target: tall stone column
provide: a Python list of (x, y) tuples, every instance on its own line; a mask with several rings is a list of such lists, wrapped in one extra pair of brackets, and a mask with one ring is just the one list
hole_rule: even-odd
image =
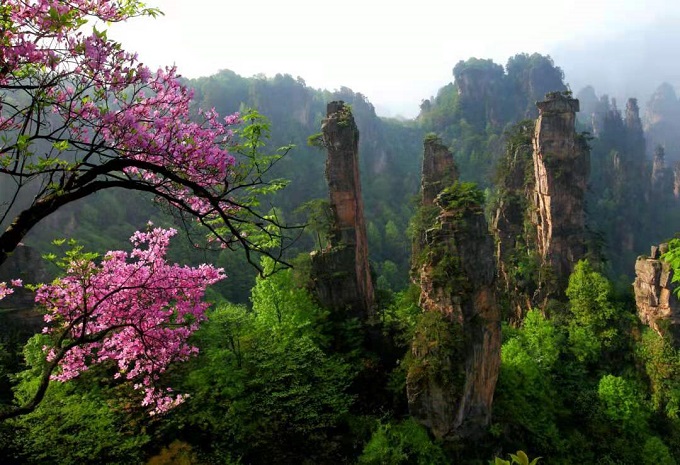
[(330, 234), (330, 246), (325, 250), (312, 254), (312, 276), (316, 293), (322, 304), (331, 310), (340, 311), (348, 311), (364, 320), (373, 315), (374, 291), (369, 267), (367, 237), (364, 217), (359, 170), (358, 149), (359, 133), (350, 108), (341, 101), (334, 101), (327, 105), (327, 115), (322, 124), (323, 143), (327, 150), (326, 177), (329, 187), (330, 205), (332, 212), (332, 222)]
[(579, 101), (559, 92), (548, 93), (545, 101), (537, 102), (539, 113), (533, 139), (533, 153), (535, 180), (534, 203), (535, 211), (534, 220), (537, 230), (537, 248), (545, 264), (550, 266), (558, 283), (564, 283), (573, 269), (574, 264), (585, 255), (585, 222), (584, 201), (589, 171), (589, 153), (586, 142), (575, 133), (575, 114), (579, 109)]
[(422, 204), (414, 244), (414, 282), (421, 288), (420, 305), (423, 311), (415, 330), (409, 358), (406, 384), (410, 414), (418, 421), (429, 428), (437, 438), (472, 438), (482, 435), (490, 422), (493, 397), (500, 366), (500, 313), (495, 290), (496, 265), (493, 252), (493, 242), (483, 212), (484, 195), (474, 185), (454, 182), (457, 176), (452, 154), (434, 138), (425, 143), (422, 184)]

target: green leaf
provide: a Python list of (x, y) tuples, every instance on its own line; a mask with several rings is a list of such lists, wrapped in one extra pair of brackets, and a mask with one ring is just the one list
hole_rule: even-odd
[(529, 461), (528, 457), (526, 453), (520, 450), (518, 452), (517, 450), (518, 463), (521, 465), (529, 465)]
[(53, 147), (58, 150), (61, 151), (63, 151), (68, 150), (69, 146), (69, 142), (66, 140), (62, 140), (64, 141), (61, 141), (53, 143)]

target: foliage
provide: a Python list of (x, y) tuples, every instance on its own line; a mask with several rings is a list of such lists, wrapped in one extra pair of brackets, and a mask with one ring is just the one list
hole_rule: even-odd
[(508, 328), (509, 336), (502, 346), (501, 355), (501, 368), (495, 398), (495, 409), (497, 420), (508, 425), (514, 436), (509, 438), (509, 442), (524, 443), (530, 440), (535, 447), (545, 451), (551, 451), (558, 447), (559, 437), (558, 416), (561, 408), (554, 379), (554, 372), (561, 357), (564, 343), (564, 336), (552, 321), (548, 320), (537, 310), (532, 310), (527, 313), (522, 329), (514, 331)]
[[(152, 194), (177, 211), (204, 225), (223, 246), (239, 246), (269, 254), (269, 249), (256, 239), (261, 235), (278, 240), (277, 247), (285, 247), (277, 219), (259, 212), (257, 196), (280, 189), (282, 182), (266, 182), (263, 177), (276, 158), (255, 157), (265, 128), (256, 113), (245, 113), (242, 118), (246, 125), (235, 139), (232, 128), (240, 121), (237, 114), (220, 119), (214, 110), (190, 114), (192, 92), (180, 83), (173, 67), (154, 73), (138, 62), (135, 54), (125, 52), (120, 44), (108, 38), (106, 31), (87, 27), (87, 21), (117, 22), (141, 15), (157, 16), (159, 10), (147, 8), (137, 0), (92, 2), (76, 0), (62, 2), (9, 0), (3, 4), (4, 29), (3, 65), (0, 71), (0, 185), (11, 188), (0, 207), (0, 222), (8, 226), (0, 236), (0, 264), (36, 224), (64, 206), (102, 190), (119, 188)], [(237, 164), (228, 146), (245, 160)]]
[(327, 246), (331, 230), (332, 220), (331, 210), (329, 201), (321, 199), (313, 199), (303, 204), (295, 210), (295, 213), (301, 213), (305, 215), (306, 231), (314, 236), (315, 241), (319, 251)]
[(673, 457), (669, 449), (659, 437), (653, 436), (646, 440), (643, 448), (642, 455), (644, 459), (643, 463), (646, 465), (674, 465), (678, 462)]
[[(328, 316), (328, 311), (320, 308), (306, 289), (297, 286), (292, 272), (287, 271), (274, 274), (266, 278), (258, 278), (254, 287), (251, 292), (251, 299), (258, 322), (267, 327), (269, 331), (282, 337), (295, 337), (304, 336), (312, 338), (322, 347), (326, 344), (324, 323)], [(272, 260), (264, 260), (263, 269), (268, 270), (276, 265)]]
[(491, 465), (536, 465), (541, 458), (542, 457), (537, 457), (530, 461), (526, 453), (520, 450), (515, 454), (510, 454), (510, 460), (506, 460), (496, 457), (494, 461), (489, 464)]
[(320, 148), (324, 148), (325, 147), (323, 139), (323, 133), (319, 132), (312, 135), (308, 137), (307, 142), (308, 145), (312, 147)]
[(190, 445), (186, 443), (176, 440), (166, 447), (163, 448), (159, 454), (149, 459), (146, 465), (191, 465), (197, 462), (197, 458)]
[[(668, 242), (668, 251), (662, 255), (661, 259), (670, 265), (670, 266), (674, 271), (672, 279), (672, 282), (680, 282), (680, 239), (674, 238)], [(675, 290), (676, 295), (680, 295), (680, 285)]]
[[(112, 384), (109, 373), (99, 367), (95, 367), (77, 379), (67, 383), (57, 383), (50, 388), (41, 404), (31, 413), (7, 422), (15, 429), (14, 441), (22, 463), (48, 463), (73, 464), (90, 463), (95, 456), (98, 461), (115, 464), (123, 464), (141, 460), (143, 456), (142, 449), (151, 439), (142, 426), (142, 415), (139, 409), (131, 408), (129, 401), (130, 389), (120, 383)], [(45, 363), (43, 351), (46, 336), (36, 335), (27, 345), (24, 352), (28, 369), (17, 376), (19, 382), (16, 387), (17, 397), (22, 398), (30, 396), (39, 384)]]
[(663, 411), (667, 417), (677, 421), (680, 410), (680, 362), (680, 354), (677, 349), (673, 347), (669, 340), (660, 336), (651, 329), (647, 328), (643, 331), (641, 339), (636, 348), (636, 354), (644, 365), (645, 372), (649, 379), (652, 407), (658, 411)]
[(611, 301), (611, 285), (607, 279), (595, 271), (587, 260), (581, 260), (576, 265), (570, 277), (566, 293), (569, 300), (569, 307), (573, 317), (570, 322), (569, 336), (575, 356), (581, 361), (596, 360), (599, 356), (601, 348), (611, 347), (616, 343), (617, 329), (613, 324), (616, 310)]
[(324, 321), (328, 314), (313, 303), (306, 291), (296, 287), (290, 270), (259, 280), (252, 292), (253, 310), (224, 303), (208, 315), (208, 320), (197, 333), (195, 342), (202, 350), (195, 362), (188, 365), (186, 377), (178, 380), (183, 390), (191, 394), (190, 400), (176, 414), (173, 424), (186, 428), (187, 440), (196, 448), (214, 455), (226, 450), (248, 463), (290, 463), (305, 455), (310, 462), (323, 461), (337, 453), (339, 447), (332, 434), (348, 411), (353, 399), (347, 392), (354, 370), (339, 356), (325, 352), (327, 340), (323, 335)]
[(644, 430), (649, 413), (646, 406), (636, 386), (629, 381), (621, 377), (610, 375), (606, 375), (600, 379), (598, 387), (598, 396), (600, 400), (604, 405), (604, 412), (610, 419), (622, 425), (622, 427), (631, 431), (636, 430)]
[(142, 405), (151, 407), (151, 413), (163, 413), (184, 400), (183, 395), (173, 396), (171, 389), (161, 390), (155, 385), (161, 375), (173, 361), (185, 360), (198, 350), (185, 342), (203, 319), (208, 303), (201, 302), (207, 286), (224, 278), (223, 271), (207, 264), (194, 268), (167, 264), (166, 257), (169, 240), (177, 231), (156, 228), (147, 232), (137, 232), (130, 239), (135, 247), (131, 253), (120, 251), (109, 252), (99, 265), (95, 265), (93, 254), (83, 253), (78, 245), (67, 252), (65, 258), (58, 263), (66, 275), (50, 284), (37, 286), (36, 302), (44, 308), (47, 326), (43, 331), (43, 341), (46, 360), (42, 367), (41, 379), (34, 393), (20, 401), (22, 406), (2, 414), (12, 416), (29, 412), (36, 407), (46, 392), (50, 379), (64, 382), (75, 378), (92, 365), (111, 361), (118, 369), (114, 377), (135, 381), (134, 388), (143, 391), (145, 395)]
[(464, 359), (464, 337), (460, 323), (452, 321), (445, 315), (436, 311), (427, 311), (421, 313), (415, 327), (411, 350), (404, 361), (407, 372), (408, 384), (417, 385), (430, 379), (434, 380), (439, 384), (445, 386), (454, 393), (463, 388), (464, 374), (461, 365)]
[(379, 423), (370, 440), (366, 445), (359, 459), (358, 463), (362, 465), (379, 465), (388, 464), (392, 465), (405, 464), (431, 465), (446, 464), (450, 463), (440, 445), (433, 442), (425, 428), (412, 419), (408, 419), (398, 423)]
[(437, 202), (445, 209), (450, 211), (459, 212), (466, 210), (481, 211), (485, 199), (484, 192), (478, 188), (475, 183), (463, 182), (456, 181), (454, 184), (446, 188), (439, 194)]

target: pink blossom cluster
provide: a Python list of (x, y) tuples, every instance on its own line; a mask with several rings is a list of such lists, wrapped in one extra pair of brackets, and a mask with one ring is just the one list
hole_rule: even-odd
[[(213, 109), (201, 112), (198, 122), (190, 118), (191, 91), (180, 84), (175, 68), (161, 69), (154, 73), (137, 61), (136, 54), (125, 52), (118, 43), (107, 38), (106, 34), (95, 29), (85, 34), (85, 21), (94, 18), (110, 22), (122, 21), (143, 12), (141, 4), (116, 0), (5, 0), (0, 7), (0, 19), (9, 18), (10, 26), (0, 39), (0, 90), (23, 91), (40, 100), (39, 111), (49, 109), (61, 124), (56, 128), (45, 127), (44, 138), (52, 142), (67, 141), (67, 147), (76, 157), (77, 172), (96, 171), (102, 176), (116, 177), (122, 172), (132, 180), (150, 185), (160, 196), (194, 214), (208, 216), (235, 209), (228, 197), (234, 159), (224, 147), (232, 135), (230, 127), (239, 122), (237, 114), (221, 119)], [(3, 97), (0, 93), (0, 131), (16, 137), (27, 129), (24, 114), (29, 114), (28, 109), (3, 110)], [(14, 155), (6, 150), (7, 157)]]
[(176, 230), (156, 228), (145, 232), (137, 232), (130, 238), (135, 248), (130, 253), (119, 251), (108, 252), (99, 266), (88, 260), (76, 259), (71, 262), (66, 276), (38, 289), (35, 301), (46, 309), (45, 320), (48, 324), (43, 333), (55, 335), (58, 342), (54, 347), (45, 347), (49, 360), (58, 359), (60, 371), (51, 378), (60, 381), (67, 381), (77, 376), (92, 365), (109, 361), (114, 362), (118, 371), (115, 377), (136, 381), (133, 388), (144, 391), (143, 405), (152, 407), (151, 413), (162, 413), (182, 402), (185, 397), (157, 387), (158, 378), (173, 361), (185, 360), (199, 350), (186, 342), (204, 318), (207, 305), (203, 300), (206, 287), (224, 278), (224, 270), (205, 264), (195, 267), (181, 266), (165, 262), (169, 239), (176, 234)]
[(0, 300), (1, 300), (8, 296), (14, 293), (13, 287), (22, 287), (23, 283), (21, 279), (14, 279), (10, 281), (9, 287), (6, 282), (0, 282)]
[(121, 10), (119, 1), (111, 0), (4, 0), (0, 9), (0, 17), (11, 26), (4, 27), (0, 51), (0, 84), (10, 83), (12, 71), (19, 70), (29, 65), (43, 65), (51, 69), (55, 69), (64, 62), (68, 44), (75, 31), (90, 18), (97, 18), (107, 22), (123, 21), (131, 16), (133, 12), (125, 13)]

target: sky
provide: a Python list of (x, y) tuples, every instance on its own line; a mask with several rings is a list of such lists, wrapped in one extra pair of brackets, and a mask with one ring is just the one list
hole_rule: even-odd
[[(452, 69), (458, 61), (472, 57), (487, 58), (504, 65), (510, 56), (521, 52), (551, 54), (566, 73), (568, 82), (573, 73), (572, 89), (600, 79), (607, 86), (605, 76), (617, 76), (617, 69), (603, 69), (602, 65), (611, 56), (619, 56), (619, 66), (632, 56), (625, 51), (610, 53), (611, 48), (621, 43), (638, 51), (656, 24), (662, 23), (674, 30), (680, 26), (680, 2), (673, 0), (471, 0), (465, 2), (436, 0), (286, 0), (146, 0), (149, 6), (159, 7), (166, 15), (155, 19), (139, 18), (111, 26), (110, 36), (122, 42), (127, 50), (138, 52), (141, 61), (153, 68), (175, 64), (182, 75), (191, 78), (213, 74), (222, 69), (230, 69), (243, 76), (284, 73), (302, 77), (309, 86), (333, 90), (345, 86), (368, 97), (380, 115), (414, 117), (422, 100), (436, 94), (436, 90), (452, 80)], [(580, 68), (579, 56), (589, 64)]]

